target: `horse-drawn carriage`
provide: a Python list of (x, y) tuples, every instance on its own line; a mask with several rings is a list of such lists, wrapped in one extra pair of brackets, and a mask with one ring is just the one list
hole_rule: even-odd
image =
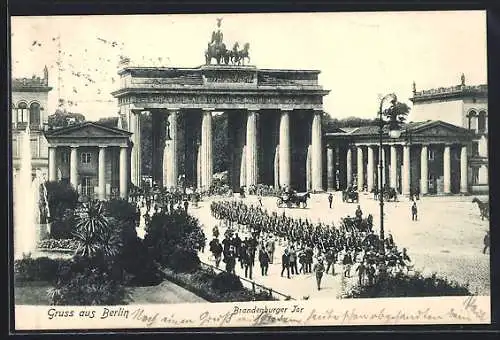
[(356, 189), (350, 188), (352, 189), (347, 189), (342, 192), (342, 200), (343, 202), (354, 203), (354, 202), (358, 203), (359, 201), (359, 194)]
[[(384, 187), (382, 191), (383, 197), (385, 201), (388, 201), (393, 200), (394, 202), (398, 201), (398, 193), (396, 189), (392, 187)], [(372, 188), (372, 193), (374, 193), (374, 197), (375, 199), (379, 199), (380, 197), (380, 193), (378, 188), (374, 188), (373, 190)]]
[(310, 197), (310, 193), (309, 192), (301, 193), (290, 192), (286, 192), (281, 195), (281, 196), (277, 198), (277, 205), (280, 209), (282, 207), (286, 207), (290, 208), (294, 206), (298, 208), (299, 207), (306, 208), (307, 206), (307, 201)]

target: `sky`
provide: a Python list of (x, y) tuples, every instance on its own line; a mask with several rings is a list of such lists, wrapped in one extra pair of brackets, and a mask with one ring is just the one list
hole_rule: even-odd
[(54, 88), (49, 94), (48, 110), (53, 113), (57, 107), (59, 95), (67, 101), (67, 110), (84, 114), (88, 120), (96, 120), (102, 117), (116, 116), (118, 109), (117, 100), (109, 93), (119, 88), (117, 72), (120, 55), (129, 57), (135, 66), (197, 67), (204, 64), (204, 53), (212, 32), (216, 27), (216, 18), (223, 18), (221, 27), (226, 45), (250, 43), (250, 64), (260, 68), (301, 69), (316, 69), (321, 71), (318, 82), (331, 93), (324, 98), (324, 110), (335, 118), (356, 117), (369, 118), (376, 116), (380, 95), (392, 92), (397, 94), (399, 101), (411, 104), (412, 84), (415, 80), (417, 90), (460, 85), (460, 74), (465, 73), (467, 85), (487, 84), (486, 11), (315, 13), (152, 15), (25, 17), (13, 17), (11, 23), (11, 61), (13, 78), (42, 76), (45, 64), (49, 70), (49, 85)]

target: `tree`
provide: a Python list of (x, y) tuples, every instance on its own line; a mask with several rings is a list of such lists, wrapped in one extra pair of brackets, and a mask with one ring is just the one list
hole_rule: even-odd
[(48, 124), (49, 128), (59, 128), (68, 126), (74, 124), (85, 122), (85, 117), (83, 114), (77, 113), (68, 112), (64, 109), (57, 109), (56, 112), (48, 117)]
[(387, 122), (391, 128), (398, 128), (405, 123), (410, 110), (409, 106), (406, 103), (396, 102), (388, 108), (383, 111), (382, 114), (386, 118)]
[(98, 120), (97, 123), (108, 127), (115, 128), (118, 126), (118, 121), (119, 117), (106, 117)]

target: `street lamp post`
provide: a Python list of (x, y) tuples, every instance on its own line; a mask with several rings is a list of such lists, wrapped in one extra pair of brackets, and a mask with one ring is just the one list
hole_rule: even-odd
[[(391, 93), (386, 95), (381, 99), (379, 109), (379, 120), (380, 118), (379, 127), (379, 190), (380, 212), (380, 228), (381, 250), (383, 254), (385, 251), (384, 238), (384, 201), (383, 188), (384, 190), (383, 175), (384, 168), (383, 159), (383, 141), (384, 127), (383, 112), (382, 108), (385, 101), (390, 98), (393, 106), (397, 102), (397, 98), (395, 94)], [(393, 138), (399, 138), (401, 132), (390, 125), (389, 137)]]

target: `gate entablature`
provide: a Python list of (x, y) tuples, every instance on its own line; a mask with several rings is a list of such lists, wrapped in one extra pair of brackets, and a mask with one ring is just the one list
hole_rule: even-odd
[(170, 68), (126, 67), (119, 71), (121, 78), (121, 88), (111, 94), (117, 98), (120, 106), (132, 104), (139, 107), (166, 108), (173, 106), (180, 108), (203, 108), (209, 106), (215, 106), (221, 109), (303, 109), (322, 110), (323, 97), (330, 92), (318, 84), (319, 70), (303, 70), (259, 69), (254, 66), (205, 65), (196, 68)]

